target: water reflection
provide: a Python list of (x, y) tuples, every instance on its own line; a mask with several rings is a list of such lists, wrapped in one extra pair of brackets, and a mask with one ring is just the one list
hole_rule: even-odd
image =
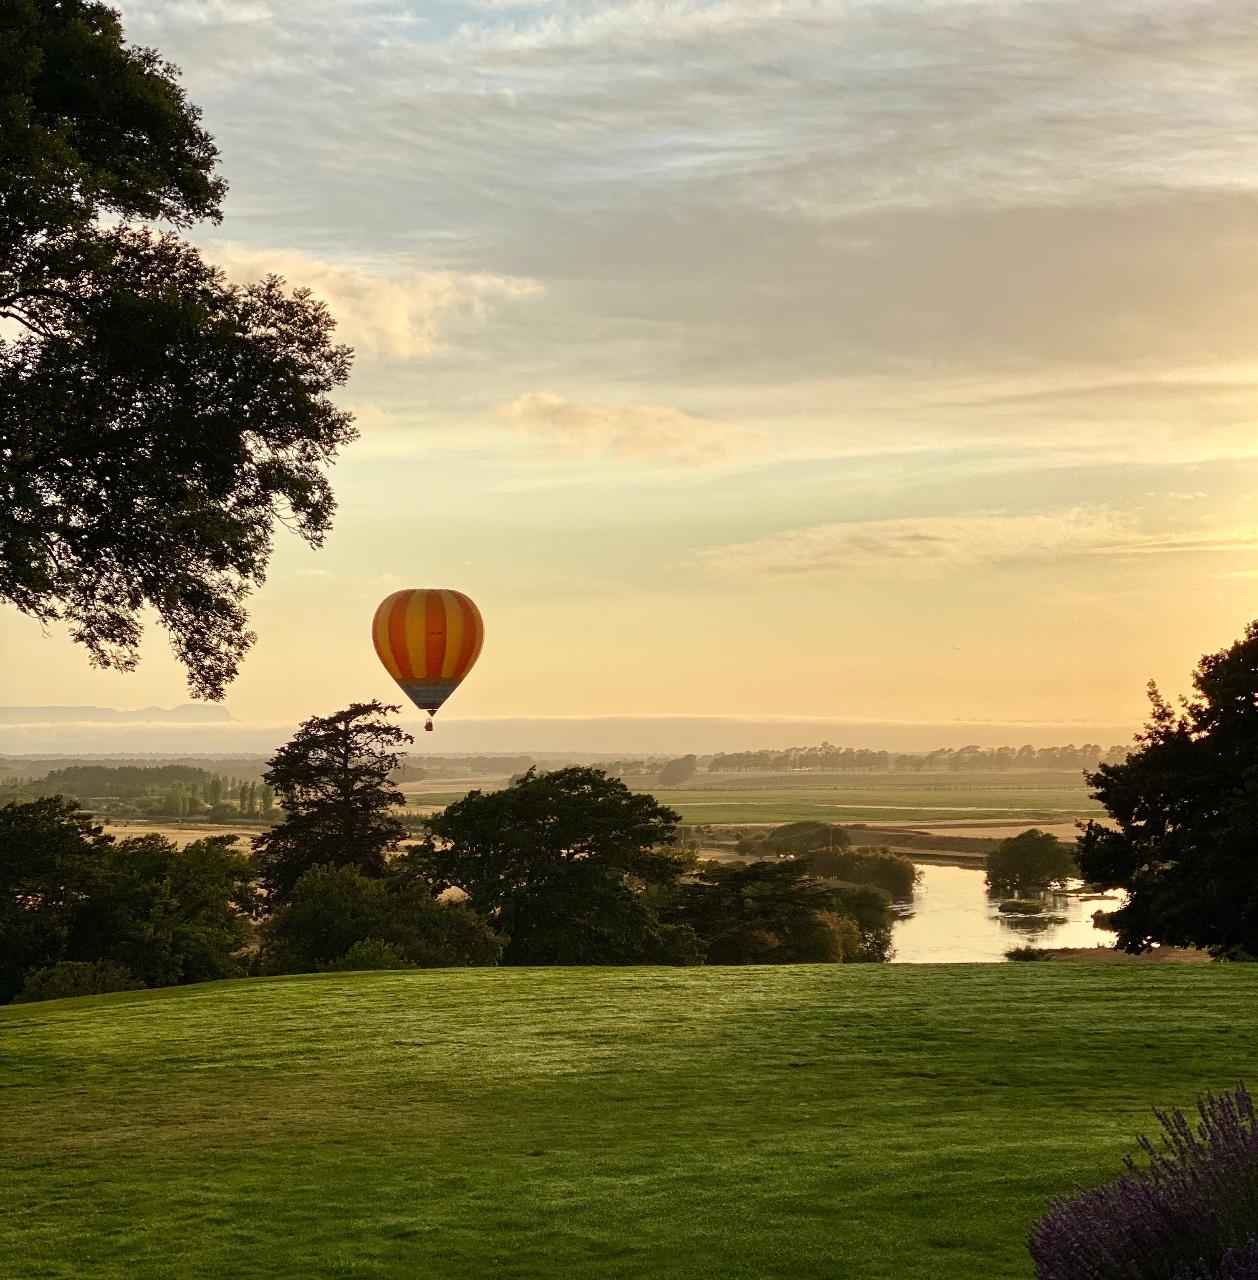
[(1014, 946), (1083, 947), (1112, 945), (1113, 933), (1094, 927), (1092, 916), (1097, 909), (1114, 910), (1119, 901), (1082, 901), (1079, 896), (1059, 894), (1033, 895), (1046, 906), (1042, 915), (1002, 915), (998, 909), (1003, 896), (988, 897), (983, 869), (930, 865), (923, 865), (912, 907), (893, 927), (894, 963), (1005, 961), (1005, 952)]

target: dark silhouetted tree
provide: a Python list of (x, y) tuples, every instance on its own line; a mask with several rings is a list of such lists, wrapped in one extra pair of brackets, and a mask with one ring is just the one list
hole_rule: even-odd
[(793, 860), (727, 865), (704, 862), (692, 880), (682, 886), (670, 917), (691, 926), (705, 944), (706, 961), (717, 964), (780, 963), (818, 963), (886, 959), (890, 946), (890, 897), (872, 886), (835, 886), (811, 878), (806, 863)]
[(111, 838), (85, 814), (77, 813), (75, 802), (59, 796), (0, 806), (0, 1002), (8, 1001), (21, 989), (26, 973), (64, 960), (73, 908), (90, 885)]
[(608, 964), (689, 962), (697, 958), (698, 944), (689, 928), (663, 924), (657, 911), (657, 897), (676, 886), (686, 862), (673, 851), (679, 816), (648, 795), (634, 793), (621, 782), (594, 768), (573, 767), (540, 774), (531, 769), (514, 784), (495, 792), (473, 791), (430, 820), (428, 841), (407, 855), (406, 861), (438, 889), (456, 887), (464, 891), (473, 907), (510, 938), (502, 959), (510, 964)]
[[(135, 667), (143, 610), (152, 608), (168, 632), (196, 697), (220, 698), (253, 640), (242, 603), (264, 576), (278, 520), (318, 546), (329, 527), (335, 503), (325, 473), (339, 449), (356, 435), (349, 416), (328, 397), (348, 377), (350, 351), (332, 342), (333, 319), (307, 291), (287, 292), (277, 277), (235, 286), (176, 233), (201, 219), (217, 221), (225, 184), (216, 172), (217, 150), (179, 84), (177, 70), (153, 51), (125, 44), (116, 11), (93, 0), (7, 0), (0, 12), (0, 316), (20, 332), (0, 339), (0, 597), (40, 621), (64, 620), (97, 666)], [(177, 230), (160, 232), (144, 224), (157, 219)]]
[(1151, 717), (1134, 750), (1123, 763), (1103, 765), (1087, 779), (1116, 826), (1089, 823), (1077, 842), (1081, 874), (1094, 883), (1128, 890), (1128, 904), (1109, 915), (1121, 949), (1137, 953), (1156, 943), (1206, 948), (1216, 955), (1258, 954), (1258, 623), (1250, 623), (1243, 638), (1230, 647), (1202, 659), (1193, 676), (1194, 693), (1177, 713), (1150, 684)]
[(179, 848), (155, 833), (116, 842), (61, 798), (43, 798), (27, 804), (0, 806), (0, 1001), (13, 997), (28, 976), (70, 962), (82, 965), (111, 964), (148, 985), (164, 985), (244, 974), (240, 953), (248, 938), (247, 914), (252, 909), (254, 872), (249, 859), (231, 847), (233, 837), (213, 837)]
[(1041, 889), (1060, 884), (1080, 873), (1072, 846), (1061, 841), (1054, 834), (1035, 829), (1030, 829), (1017, 835), (1004, 839), (987, 855), (987, 882), (994, 888), (1005, 890)]
[(268, 973), (307, 972), (334, 965), (355, 948), (369, 942), (384, 943), (408, 964), (418, 967), (484, 966), (497, 962), (504, 942), (467, 904), (437, 902), (430, 887), (415, 877), (395, 873), (371, 879), (352, 867), (317, 866), (304, 873), (291, 892), (289, 900), (275, 912), (262, 928), (261, 966)]
[(271, 758), (265, 777), (285, 814), (284, 821), (252, 840), (263, 880), (273, 903), (283, 903), (304, 872), (315, 866), (352, 867), (369, 876), (383, 874), (388, 858), (408, 832), (395, 812), (404, 797), (389, 779), (412, 737), (384, 718), (399, 708), (375, 702), (355, 704), (331, 716), (313, 718), (303, 723), (294, 737)]

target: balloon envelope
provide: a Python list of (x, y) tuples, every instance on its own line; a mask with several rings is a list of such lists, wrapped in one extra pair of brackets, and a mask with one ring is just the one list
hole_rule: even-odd
[(448, 699), (477, 660), (483, 641), (483, 620), (474, 602), (461, 592), (445, 589), (405, 589), (390, 594), (377, 608), (373, 624), (373, 641), (381, 663), (416, 706), (432, 714)]

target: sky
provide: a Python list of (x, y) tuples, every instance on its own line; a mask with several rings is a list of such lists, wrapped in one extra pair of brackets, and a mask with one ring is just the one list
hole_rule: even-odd
[[(1258, 611), (1258, 16), (1243, 0), (946, 0), (467, 0), (121, 0), (126, 34), (175, 60), (219, 147), (230, 190), (221, 225), (197, 228), (196, 242), (236, 280), (276, 271), (328, 301), (358, 359), (342, 397), (363, 431), (333, 471), (340, 514), (322, 551), (285, 534), (250, 612), (259, 640), (225, 702), (239, 722), (280, 725), (396, 691), (370, 648), (375, 603), (398, 586), (451, 586), (472, 595), (487, 621), (484, 656), (441, 719), (772, 716), (858, 722), (992, 722), (1055, 726), (1136, 726), (1149, 678), (1178, 693), (1199, 656), (1232, 642)], [(183, 677), (154, 628), (136, 674), (98, 672), (64, 634), (0, 609), (0, 703), (168, 706), (186, 700)]]

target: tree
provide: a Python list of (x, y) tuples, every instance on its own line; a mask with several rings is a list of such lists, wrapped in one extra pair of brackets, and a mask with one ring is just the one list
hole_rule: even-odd
[(1255, 621), (1235, 645), (1202, 658), (1193, 675), (1194, 694), (1176, 712), (1150, 684), (1151, 716), (1133, 751), (1123, 763), (1103, 764), (1087, 779), (1115, 825), (1111, 828), (1090, 821), (1078, 841), (1081, 872), (1091, 882), (1128, 891), (1128, 903), (1109, 915), (1120, 949), (1138, 953), (1155, 944), (1202, 947), (1217, 956), (1258, 955), (1258, 714), (1258, 625)]
[(778, 827), (759, 837), (739, 841), (736, 847), (739, 853), (751, 853), (758, 857), (774, 856), (797, 856), (823, 850), (843, 850), (851, 845), (851, 837), (847, 831), (834, 824), (810, 820), (790, 823)]
[(695, 775), (697, 768), (697, 758), (693, 753), (668, 761), (661, 770), (658, 776), (659, 785), (663, 787), (675, 786), (685, 782)]
[[(0, 340), (0, 598), (44, 622), (64, 619), (97, 666), (135, 667), (143, 609), (152, 608), (167, 631), (195, 696), (220, 698), (253, 640), (242, 603), (265, 575), (275, 524), (281, 520), (314, 546), (322, 543), (335, 506), (325, 471), (341, 447), (356, 436), (350, 415), (334, 406), (328, 394), (347, 379), (351, 352), (332, 341), (333, 319), (305, 289), (287, 293), (278, 277), (235, 286), (176, 233), (201, 219), (217, 221), (225, 186), (217, 171), (217, 150), (178, 82), (178, 70), (153, 51), (125, 45), (116, 12), (96, 0), (7, 0), (0, 24), (0, 314), (21, 332)], [(176, 229), (159, 232), (144, 224), (157, 219)]]
[(73, 907), (93, 879), (93, 872), (111, 838), (67, 800), (59, 796), (0, 806), (0, 1004), (9, 1000), (21, 989), (26, 973), (50, 966), (64, 958)]
[(383, 874), (388, 856), (407, 834), (405, 825), (393, 812), (403, 801), (402, 793), (388, 780), (412, 737), (383, 718), (400, 708), (375, 702), (355, 704), (331, 716), (306, 720), (292, 739), (271, 758), (264, 780), (274, 791), (285, 814), (284, 822), (253, 838), (253, 845), (270, 898), (275, 904), (285, 901), (304, 872), (315, 866), (353, 867), (370, 876)]
[(236, 836), (211, 836), (179, 848), (161, 836), (152, 834), (118, 841), (105, 849), (92, 884), (71, 912), (65, 958), (80, 961), (114, 960), (151, 987), (242, 976), (248, 971), (242, 951), (249, 939), (248, 915), (254, 905), (254, 870), (247, 856), (233, 848)]
[(682, 887), (672, 915), (692, 927), (704, 942), (706, 961), (717, 964), (778, 963), (821, 963), (885, 958), (889, 947), (889, 897), (870, 886), (831, 886), (811, 878), (805, 863), (788, 860), (728, 865), (704, 862), (692, 880)]
[(860, 884), (874, 885), (884, 890), (894, 899), (907, 899), (912, 897), (920, 874), (909, 858), (883, 847), (864, 847), (853, 849), (846, 847), (846, 837), (844, 843), (833, 849), (823, 848), (799, 856), (812, 875)]
[(670, 849), (676, 838), (678, 815), (596, 768), (575, 767), (542, 773), (530, 769), (519, 781), (497, 792), (472, 791), (429, 821), (426, 842), (407, 855), (406, 864), (440, 890), (456, 887), (468, 895), (469, 904), (509, 937), (502, 959), (508, 964), (607, 964), (687, 962), (696, 958), (697, 942), (689, 928), (663, 923), (656, 899), (678, 883), (686, 863)]
[(243, 974), (241, 951), (248, 938), (247, 914), (253, 905), (253, 870), (247, 858), (231, 848), (234, 837), (215, 837), (190, 844), (183, 851), (156, 834), (116, 842), (61, 798), (43, 798), (27, 804), (0, 806), (0, 1001), (13, 998), (29, 975), (68, 963), (117, 965), (138, 980), (156, 986)]
[(1061, 884), (1080, 873), (1072, 847), (1051, 834), (1034, 828), (1003, 840), (987, 856), (987, 882), (994, 888), (1005, 890), (1040, 889)]
[(264, 925), (260, 966), (268, 973), (307, 972), (334, 966), (356, 948), (372, 942), (393, 948), (407, 964), (422, 968), (495, 964), (505, 941), (465, 904), (437, 902), (428, 886), (412, 876), (396, 873), (371, 879), (352, 867), (323, 865), (307, 870), (295, 885), (289, 899)]

